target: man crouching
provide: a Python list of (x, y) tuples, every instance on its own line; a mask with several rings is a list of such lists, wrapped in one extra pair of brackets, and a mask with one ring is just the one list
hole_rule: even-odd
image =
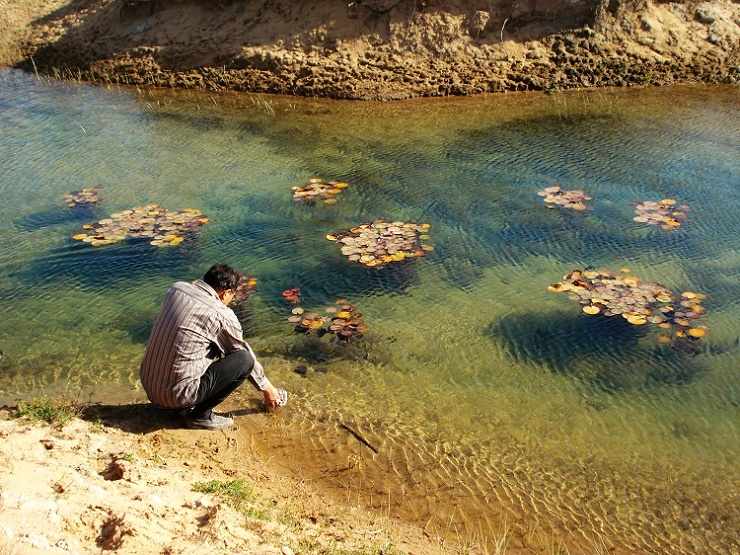
[(207, 271), (202, 280), (174, 283), (167, 293), (161, 310), (155, 320), (140, 368), (140, 379), (150, 401), (163, 408), (183, 410), (188, 428), (216, 430), (233, 425), (233, 418), (214, 414), (212, 409), (223, 401), (247, 379), (259, 390), (263, 392), (266, 407), (271, 408), (284, 405), (288, 394), (275, 388), (267, 378), (250, 345), (244, 340), (241, 324), (228, 304), (233, 300), (240, 274), (228, 265), (214, 265)]

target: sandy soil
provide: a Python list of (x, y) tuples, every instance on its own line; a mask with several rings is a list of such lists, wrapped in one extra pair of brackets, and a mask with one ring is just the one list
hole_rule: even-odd
[(728, 0), (697, 2), (658, 2), (647, 0), (367, 0), (356, 1), (320, 0), (305, 3), (282, 0), (0, 0), (0, 63), (77, 79), (143, 85), (262, 92), (353, 99), (398, 99), (421, 96), (464, 95), (492, 92), (612, 86), (657, 85), (692, 82), (740, 83), (740, 2)]
[[(310, 482), (276, 472), (269, 457), (250, 448), (250, 441), (264, 431), (273, 415), (254, 411), (237, 416), (234, 428), (216, 432), (179, 429), (177, 419), (146, 404), (87, 407), (82, 416), (61, 427), (24, 419), (8, 419), (12, 411), (0, 409), (0, 555), (32, 555), (53, 553), (94, 554), (104, 553), (181, 555), (186, 553), (270, 555), (311, 554), (343, 555), (408, 554), (430, 555), (480, 552), (473, 546), (453, 545), (428, 536), (418, 527), (358, 507), (336, 503), (315, 489)], [(241, 479), (250, 491), (241, 510), (219, 495), (197, 492), (194, 486), (216, 480), (225, 484)]]

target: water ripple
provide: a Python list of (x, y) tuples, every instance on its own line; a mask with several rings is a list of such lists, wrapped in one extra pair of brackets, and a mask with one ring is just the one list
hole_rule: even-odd
[[(136, 371), (152, 321), (172, 281), (197, 279), (214, 262), (226, 262), (258, 279), (258, 294), (237, 310), (246, 332), (273, 380), (291, 390), (294, 410), (269, 421), (286, 429), (265, 439), (318, 481), (352, 496), (428, 525), (428, 532), (469, 529), (489, 539), (500, 536), (500, 522), (510, 522), (532, 551), (554, 550), (531, 536), (533, 530), (582, 545), (602, 536), (627, 549), (666, 553), (708, 553), (737, 547), (737, 428), (740, 286), (738, 168), (740, 123), (735, 90), (690, 88), (467, 99), (386, 105), (271, 98), (272, 114), (241, 97), (104, 89), (43, 81), (16, 71), (0, 71), (0, 221), (1, 393), (8, 400), (39, 391), (137, 390)], [(570, 270), (592, 265), (630, 272), (676, 290), (706, 292), (708, 337), (689, 353), (662, 346), (650, 326), (633, 327), (620, 318), (594, 318), (546, 288)], [(180, 248), (160, 249), (141, 241), (97, 249), (70, 239), (84, 225), (119, 210), (152, 202), (171, 209), (200, 208), (212, 222)], [(424, 257), (379, 270), (349, 263), (326, 234), (378, 218), (429, 223), (432, 251)], [(319, 311), (343, 297), (359, 308), (370, 328), (363, 340), (352, 344), (292, 333), (282, 289), (300, 286), (306, 309)], [(671, 197), (690, 206), (689, 218), (671, 233), (633, 221), (634, 203)], [(313, 177), (348, 181), (335, 206), (293, 203), (290, 188)], [(586, 190), (593, 199), (584, 213), (546, 209), (538, 191), (553, 184)], [(105, 201), (86, 212), (67, 209), (61, 199), (66, 192), (100, 183)]]

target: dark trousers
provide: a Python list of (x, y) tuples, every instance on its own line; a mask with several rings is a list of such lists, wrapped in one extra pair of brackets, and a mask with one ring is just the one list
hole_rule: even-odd
[(255, 361), (251, 354), (244, 349), (227, 355), (209, 365), (206, 371), (201, 378), (195, 405), (189, 415), (193, 418), (205, 418), (209, 417), (213, 408), (221, 403), (246, 380), (250, 377)]

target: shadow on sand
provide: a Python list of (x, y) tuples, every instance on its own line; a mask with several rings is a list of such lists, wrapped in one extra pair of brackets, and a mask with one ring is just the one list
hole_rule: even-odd
[[(172, 409), (163, 409), (149, 403), (132, 403), (117, 405), (95, 404), (85, 407), (79, 417), (87, 421), (101, 424), (105, 426), (119, 429), (127, 433), (138, 434), (145, 434), (164, 429), (186, 429), (186, 422), (180, 411)], [(242, 416), (260, 413), (262, 409), (257, 405), (229, 412), (232, 416)]]

